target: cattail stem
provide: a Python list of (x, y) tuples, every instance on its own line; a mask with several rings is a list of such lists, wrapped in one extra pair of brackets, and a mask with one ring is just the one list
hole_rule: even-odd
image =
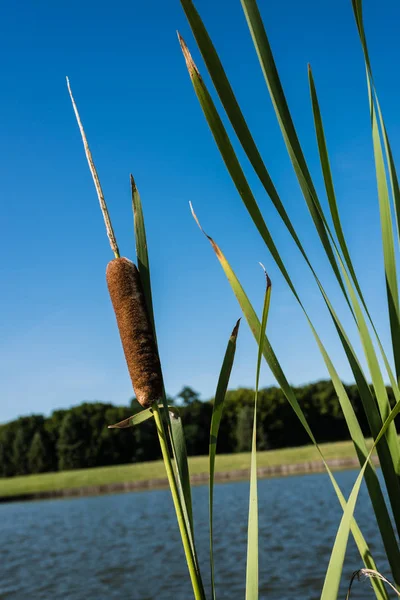
[(159, 409), (158, 404), (155, 402), (153, 406), (154, 417), (162, 454), (165, 467), (175, 509), (179, 528), (192, 585), (195, 599), (198, 600), (205, 600), (205, 598), (203, 590), (196, 567), (195, 562), (185, 521), (174, 472), (166, 438), (165, 429)]

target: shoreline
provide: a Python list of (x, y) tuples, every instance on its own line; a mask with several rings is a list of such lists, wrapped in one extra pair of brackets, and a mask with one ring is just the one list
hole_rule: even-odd
[[(114, 493), (119, 493), (168, 488), (168, 479), (164, 478), (152, 478), (145, 480), (134, 480), (95, 485), (71, 487), (62, 489), (48, 490), (11, 495), (0, 496), (0, 504), (15, 502), (39, 500), (45, 499), (92, 496)], [(295, 475), (303, 475), (324, 472), (326, 468), (321, 460), (297, 463), (265, 466), (257, 468), (258, 478), (281, 477)], [(249, 478), (250, 469), (234, 469), (227, 471), (220, 471), (215, 473), (215, 482), (239, 481)], [(359, 467), (359, 462), (357, 458), (347, 457), (345, 458), (330, 459), (326, 461), (330, 469), (334, 471), (350, 469)], [(191, 484), (199, 485), (208, 483), (209, 477), (208, 473), (198, 473), (191, 476)], [(377, 459), (374, 455), (373, 460), (374, 464), (379, 464)]]

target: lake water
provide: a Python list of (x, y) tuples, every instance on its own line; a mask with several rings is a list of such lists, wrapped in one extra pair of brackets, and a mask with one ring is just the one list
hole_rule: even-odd
[[(192, 595), (169, 489), (114, 495), (0, 505), (0, 600), (107, 600), (111, 599), (136, 600), (190, 600)], [(259, 480), (260, 576), (260, 599), (279, 600), (318, 600), (341, 512), (328, 477), (323, 474)], [(248, 482), (236, 482), (215, 486), (215, 552), (218, 598), (244, 599), (248, 490)], [(205, 582), (208, 581), (208, 490), (206, 485), (193, 488), (193, 496), (197, 544)], [(370, 518), (369, 496), (363, 488), (359, 501), (357, 518), (380, 569), (388, 573), (374, 519)], [(362, 566), (356, 547), (351, 539), (343, 575), (347, 583), (353, 571)], [(368, 582), (355, 582), (351, 598), (367, 600), (375, 597)], [(354, 483), (356, 471), (337, 472), (337, 479), (346, 495)], [(343, 584), (343, 599), (348, 587)]]

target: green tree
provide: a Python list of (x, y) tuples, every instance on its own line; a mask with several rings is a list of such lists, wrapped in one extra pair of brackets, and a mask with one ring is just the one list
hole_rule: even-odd
[(184, 406), (187, 406), (199, 400), (200, 395), (198, 393), (188, 386), (184, 386), (177, 396), (176, 397), (181, 399)]
[(251, 450), (252, 439), (253, 421), (253, 409), (250, 405), (245, 405), (240, 408), (237, 419), (236, 432), (236, 436), (237, 444), (236, 448), (238, 452), (247, 452)]
[(15, 422), (7, 424), (0, 426), (0, 477), (7, 477), (11, 476), (15, 474), (15, 469), (13, 457), (13, 442), (14, 436)]
[(204, 402), (196, 399), (180, 409), (186, 441), (187, 451), (189, 455), (204, 455), (208, 453), (209, 447), (209, 434), (212, 411), (212, 406), (210, 402)]
[(28, 454), (28, 464), (30, 473), (41, 473), (50, 471), (52, 467), (52, 461), (46, 437), (44, 433), (42, 433), (38, 430), (34, 435)]
[(33, 415), (28, 417), (21, 417), (14, 422), (15, 431), (15, 435), (12, 446), (12, 451), (15, 474), (22, 475), (29, 473), (28, 456), (29, 449), (35, 432), (42, 429), (44, 424), (44, 417), (41, 415)]
[(64, 410), (57, 410), (52, 413), (50, 417), (46, 419), (44, 426), (44, 430), (48, 445), (49, 445), (49, 454), (51, 458), (51, 466), (50, 471), (57, 471), (59, 459), (58, 458), (58, 440), (62, 422), (65, 416), (68, 411)]
[(85, 452), (84, 441), (82, 433), (82, 422), (80, 417), (74, 410), (70, 410), (65, 415), (62, 421), (57, 445), (59, 461), (59, 470), (65, 470), (81, 468), (85, 468)]
[(29, 471), (27, 459), (27, 451), (26, 436), (21, 425), (17, 430), (13, 443), (13, 458), (14, 468), (15, 474), (20, 475), (26, 475)]

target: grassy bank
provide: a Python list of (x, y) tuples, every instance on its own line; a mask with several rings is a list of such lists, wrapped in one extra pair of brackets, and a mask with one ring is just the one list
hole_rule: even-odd
[[(136, 464), (94, 468), (9, 478), (0, 480), (0, 497), (28, 494), (39, 492), (98, 485), (110, 484), (134, 480), (145, 480), (165, 478), (165, 471), (162, 461), (156, 461)], [(258, 456), (258, 467), (304, 463), (318, 460), (318, 454), (313, 446), (305, 446), (298, 448), (293, 448), (260, 452)], [(250, 454), (246, 453), (222, 455), (217, 457), (216, 472), (226, 472), (249, 468), (250, 462)], [(355, 457), (355, 453), (351, 442), (338, 442), (320, 445), (327, 459), (338, 459)], [(191, 474), (208, 473), (208, 457), (201, 456), (189, 458), (190, 470)]]

